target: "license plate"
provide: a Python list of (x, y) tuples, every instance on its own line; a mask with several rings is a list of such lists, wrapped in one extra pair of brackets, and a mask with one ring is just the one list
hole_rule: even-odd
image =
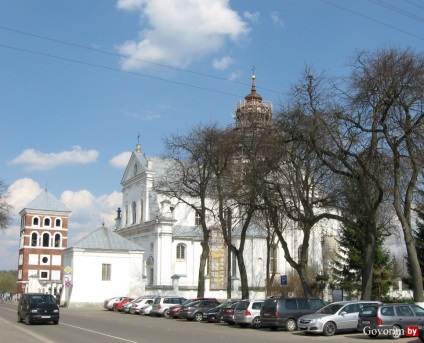
[(362, 321), (362, 324), (370, 324), (370, 321)]
[(52, 317), (50, 316), (41, 316), (41, 318), (46, 319)]
[(305, 326), (300, 326), (299, 329), (301, 330), (305, 330), (308, 328)]

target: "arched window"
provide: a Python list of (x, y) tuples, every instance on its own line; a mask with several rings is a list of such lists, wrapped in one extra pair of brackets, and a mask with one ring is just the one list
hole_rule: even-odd
[(44, 221), (44, 226), (46, 227), (50, 227), (50, 218), (45, 218)]
[(61, 237), (62, 236), (58, 233), (56, 233), (54, 237), (54, 247), (60, 247)]
[(143, 221), (143, 201), (141, 198), (140, 203), (140, 223), (144, 222)]
[(39, 226), (39, 218), (37, 217), (33, 217), (33, 226)]
[(134, 166), (134, 176), (137, 175), (138, 166), (137, 162)]
[(136, 203), (135, 200), (132, 204), (132, 224), (136, 224)]
[(270, 248), (270, 271), (271, 273), (275, 273), (277, 270), (277, 245), (272, 245)]
[(50, 239), (50, 234), (48, 233), (44, 233), (42, 237), (42, 246), (45, 247), (49, 247)]
[(55, 227), (59, 227), (59, 229), (62, 225), (62, 222), (60, 218), (56, 218), (55, 221)]
[(33, 234), (32, 232), (31, 239), (31, 246), (35, 246), (33, 247), (37, 246), (38, 239), (38, 235), (35, 231)]
[(181, 243), (180, 242), (177, 246), (176, 253), (176, 259), (179, 260), (185, 260), (186, 258), (186, 245)]
[(298, 253), (298, 263), (302, 262), (301, 261), (302, 247), (302, 243), (300, 246), (299, 244), (297, 255)]

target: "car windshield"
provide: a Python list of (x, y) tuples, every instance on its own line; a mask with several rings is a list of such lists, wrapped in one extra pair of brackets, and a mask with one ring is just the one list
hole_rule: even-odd
[(322, 308), (318, 311), (315, 313), (326, 314), (335, 314), (338, 310), (344, 306), (344, 304), (330, 304)]
[(31, 299), (31, 303), (36, 304), (40, 304), (44, 303), (49, 304), (55, 304), (56, 302), (52, 295), (38, 295), (36, 296), (32, 296)]

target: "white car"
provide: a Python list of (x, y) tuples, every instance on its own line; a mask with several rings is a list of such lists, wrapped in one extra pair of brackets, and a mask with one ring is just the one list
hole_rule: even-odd
[(154, 299), (152, 298), (140, 298), (142, 299), (137, 299), (137, 301), (133, 302), (133, 303), (129, 310), (129, 313), (134, 314), (140, 314), (140, 309), (143, 308), (143, 309), (148, 307), (152, 304)]
[(152, 306), (152, 304), (146, 304), (145, 307), (141, 307), (139, 310), (139, 314), (142, 315), (144, 315), (149, 316), (151, 312)]

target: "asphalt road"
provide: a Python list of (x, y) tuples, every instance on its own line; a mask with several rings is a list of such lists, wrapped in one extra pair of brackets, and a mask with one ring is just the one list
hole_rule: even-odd
[[(276, 343), (313, 342), (320, 341), (328, 343), (349, 342), (356, 343), (379, 342), (388, 342), (393, 340), (381, 337), (371, 339), (362, 333), (346, 334), (338, 334), (332, 337), (316, 336), (307, 336), (301, 332), (271, 331), (267, 329), (261, 329), (241, 328), (237, 326), (229, 326), (225, 324), (200, 323), (177, 319), (155, 318), (107, 311), (102, 308), (82, 309), (71, 309), (61, 308), (61, 316), (59, 325), (47, 324), (37, 324), (28, 326), (17, 322), (17, 304), (12, 302), (0, 303), (0, 342), (43, 343), (163, 343), (185, 343), (189, 342), (212, 343), (238, 343), (263, 342)], [(401, 338), (396, 342), (403, 343), (421, 343), (417, 338)]]

